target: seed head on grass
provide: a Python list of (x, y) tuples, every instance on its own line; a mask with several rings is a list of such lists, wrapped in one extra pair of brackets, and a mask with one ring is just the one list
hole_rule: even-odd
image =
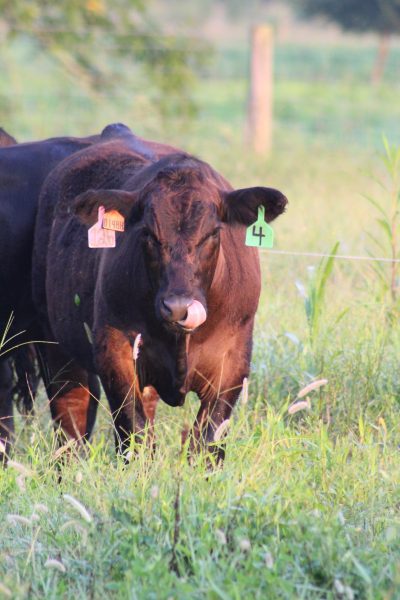
[(138, 358), (139, 354), (139, 350), (141, 343), (141, 339), (142, 337), (140, 333), (136, 336), (133, 347), (133, 359), (135, 362)]
[(66, 568), (62, 562), (56, 559), (49, 559), (45, 562), (44, 567), (49, 568), (55, 569), (63, 573), (66, 573)]
[(327, 384), (329, 380), (325, 379), (321, 379), (313, 382), (301, 389), (297, 395), (296, 400), (288, 409), (288, 414), (292, 415), (302, 410), (310, 410), (311, 408), (310, 398), (308, 396), (305, 400), (301, 401), (301, 399), (311, 392)]
[(21, 463), (18, 462), (13, 460), (9, 460), (8, 463), (8, 468), (12, 468), (22, 475), (24, 477), (28, 477), (33, 476), (34, 473), (27, 467)]
[(6, 517), (7, 522), (11, 524), (20, 524), (30, 526), (32, 525), (32, 521), (28, 518), (21, 515), (15, 514), (8, 514)]
[(312, 391), (320, 388), (328, 383), (328, 379), (321, 379), (313, 382), (306, 386), (301, 390), (300, 391), (297, 396), (297, 399), (300, 399), (307, 395)]
[(43, 514), (49, 513), (49, 509), (48, 508), (45, 504), (41, 503), (36, 503), (33, 508), (36, 513), (45, 513)]
[(221, 530), (220, 529), (216, 529), (215, 532), (216, 537), (218, 541), (221, 545), (226, 545), (227, 541), (225, 533)]
[(21, 473), (16, 479), (16, 483), (18, 487), (21, 492), (25, 492), (26, 491), (25, 478)]
[(311, 409), (311, 405), (310, 400), (308, 397), (306, 400), (302, 401), (296, 402), (289, 407), (287, 412), (291, 415), (292, 415), (302, 410), (309, 410)]
[(267, 551), (264, 556), (265, 564), (268, 569), (272, 569), (274, 566), (274, 560), (272, 555), (271, 552)]
[(245, 553), (249, 552), (251, 548), (251, 545), (250, 540), (249, 540), (245, 538), (241, 540), (240, 539), (239, 546), (240, 550)]
[(53, 459), (56, 460), (63, 454), (68, 451), (74, 446), (76, 445), (77, 441), (74, 439), (70, 439), (67, 443), (61, 446), (55, 451), (53, 455)]
[(72, 496), (68, 494), (64, 494), (63, 496), (66, 501), (76, 510), (87, 523), (91, 523), (92, 521), (92, 517), (85, 507), (85, 506)]
[(134, 457), (134, 453), (130, 450), (124, 453), (124, 455), (125, 459), (127, 463), (130, 463)]
[(219, 426), (216, 430), (214, 434), (214, 442), (218, 442), (225, 437), (229, 428), (230, 424), (230, 420), (226, 418)]
[(336, 592), (340, 597), (344, 595), (345, 591), (345, 588), (343, 584), (339, 579), (335, 579), (334, 582), (334, 588)]

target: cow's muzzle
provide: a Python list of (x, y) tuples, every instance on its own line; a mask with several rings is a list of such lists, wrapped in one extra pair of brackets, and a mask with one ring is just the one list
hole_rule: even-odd
[(207, 313), (202, 303), (190, 297), (174, 295), (162, 300), (160, 308), (161, 315), (165, 321), (178, 326), (189, 333), (201, 325), (207, 319)]

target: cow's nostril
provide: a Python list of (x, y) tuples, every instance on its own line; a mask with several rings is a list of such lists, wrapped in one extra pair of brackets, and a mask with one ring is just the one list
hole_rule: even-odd
[(182, 296), (170, 296), (170, 297), (163, 299), (161, 303), (161, 311), (162, 317), (168, 321), (172, 322), (176, 322), (181, 321), (187, 318), (188, 312), (188, 306), (192, 303), (193, 299), (188, 297)]
[(162, 308), (168, 313), (166, 314), (171, 314), (172, 312), (172, 310), (169, 304), (166, 300), (163, 300), (162, 303)]

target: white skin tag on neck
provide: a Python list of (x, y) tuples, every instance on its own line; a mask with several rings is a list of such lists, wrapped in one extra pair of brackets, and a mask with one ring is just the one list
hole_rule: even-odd
[(103, 229), (102, 226), (105, 209), (103, 206), (100, 206), (98, 210), (98, 220), (88, 231), (88, 244), (89, 248), (114, 248), (116, 245), (116, 238), (114, 230)]

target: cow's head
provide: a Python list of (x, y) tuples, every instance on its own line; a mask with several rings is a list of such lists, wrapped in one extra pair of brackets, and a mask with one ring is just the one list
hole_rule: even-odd
[(270, 222), (283, 212), (287, 203), (285, 196), (277, 190), (263, 187), (255, 187), (231, 191), (222, 190), (224, 182), (207, 164), (186, 155), (178, 155), (164, 159), (149, 167), (139, 177), (139, 191), (92, 190), (81, 195), (75, 201), (74, 210), (81, 220), (90, 225), (96, 221), (98, 206), (103, 205), (107, 210), (116, 209), (126, 217), (127, 230), (125, 235), (129, 235), (129, 228), (141, 237), (142, 251), (154, 292), (154, 306), (157, 317), (169, 328), (190, 333), (205, 321), (207, 314), (207, 294), (212, 283), (219, 255), (223, 227), (248, 226), (256, 220), (258, 205), (264, 205), (266, 221)]

